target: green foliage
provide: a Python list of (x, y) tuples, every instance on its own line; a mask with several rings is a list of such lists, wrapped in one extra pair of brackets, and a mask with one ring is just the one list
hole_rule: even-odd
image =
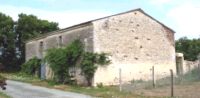
[(84, 50), (83, 49), (83, 44), (79, 41), (81, 40), (76, 40), (74, 41), (66, 47), (66, 57), (67, 65), (71, 67), (76, 66), (79, 62), (77, 61), (79, 61)]
[(13, 30), (14, 22), (11, 17), (4, 15), (6, 14), (0, 13), (0, 61), (5, 69), (3, 70), (10, 68), (15, 68), (15, 53), (14, 42), (15, 34)]
[(200, 52), (200, 39), (189, 39), (186, 37), (182, 37), (184, 38), (180, 38), (180, 39), (176, 41), (176, 52), (180, 52), (184, 54), (184, 58), (187, 60), (193, 61), (197, 60), (197, 57)]
[(97, 87), (99, 88), (103, 88), (103, 83), (97, 83)]
[(14, 47), (14, 39), (13, 41), (14, 37), (14, 33), (13, 30), (14, 22), (11, 17), (4, 15), (6, 14), (0, 13), (0, 46), (3, 46), (5, 48), (9, 48), (9, 49)]
[(11, 70), (19, 70), (21, 64), (24, 63), (25, 59), (25, 41), (38, 36), (42, 34), (44, 34), (51, 31), (58, 30), (58, 24), (54, 22), (50, 22), (46, 20), (42, 20), (33, 15), (19, 14), (19, 17), (17, 21), (13, 21), (13, 19), (9, 16), (4, 15), (6, 14), (0, 13), (0, 61), (4, 66), (6, 70), (6, 71)]
[(46, 55), (45, 58), (48, 63), (54, 72), (54, 77), (55, 81), (60, 82), (64, 82), (64, 79), (68, 77), (69, 76), (68, 73), (68, 68), (66, 60), (67, 56), (66, 55), (67, 51), (66, 53), (66, 49), (62, 48), (53, 48), (48, 50)]
[(95, 72), (97, 68), (96, 64), (95, 66), (96, 58), (97, 55), (92, 53), (87, 52), (85, 53), (84, 53), (83, 57), (84, 57), (82, 62), (81, 65), (82, 72), (84, 73), (86, 80), (87, 78), (88, 85), (91, 85), (91, 82)]
[(69, 67), (75, 66), (82, 53), (83, 49), (82, 47), (83, 47), (82, 43), (78, 40), (75, 40), (75, 41), (71, 43), (68, 47), (60, 48), (56, 48), (50, 49), (48, 50), (46, 55), (45, 58), (54, 72), (54, 79), (58, 82), (65, 83), (70, 81), (69, 78), (69, 71), (68, 73)]
[(16, 21), (16, 25), (15, 29), (16, 35), (17, 35), (19, 40), (15, 41), (17, 42), (16, 47), (18, 47), (19, 51), (19, 52), (18, 56), (19, 54), (20, 60), (19, 58), (20, 63), (24, 62), (25, 58), (25, 41), (31, 39), (40, 35), (43, 34), (47, 33), (51, 31), (58, 30), (59, 28), (58, 29), (58, 24), (53, 22), (49, 22), (46, 20), (42, 20), (37, 18), (36, 16), (32, 15), (28, 15), (21, 13), (23, 14), (19, 14), (19, 17), (17, 23)]
[(0, 98), (12, 98), (6, 94), (2, 92), (0, 92)]
[(28, 15), (21, 13), (20, 15), (19, 13), (19, 18), (17, 22), (16, 28), (16, 32), (21, 33), (21, 40), (24, 41), (37, 36), (41, 34), (42, 34), (55, 30), (59, 29), (58, 26), (58, 24), (53, 22), (49, 22), (46, 20), (42, 20), (37, 18), (36, 16), (32, 15)]
[(101, 54), (96, 54), (96, 64), (102, 65), (106, 65), (110, 63), (111, 62), (107, 56), (110, 54), (104, 53), (99, 53)]
[(87, 80), (89, 87), (91, 84), (91, 82), (95, 72), (98, 67), (98, 65), (105, 65), (109, 63), (110, 63), (110, 59), (109, 61), (108, 58), (107, 58), (105, 53), (100, 54), (88, 52), (85, 52), (83, 55), (83, 59), (81, 63), (81, 67), (83, 74), (84, 72), (85, 77)]
[(88, 52), (85, 52), (84, 49), (83, 45), (80, 40), (76, 40), (74, 41), (66, 47), (60, 48), (56, 48), (50, 49), (48, 50), (46, 55), (45, 58), (48, 63), (53, 70), (54, 72), (54, 80), (61, 83), (68, 83), (72, 80), (70, 80), (69, 69), (71, 67), (79, 67), (83, 70), (82, 71), (88, 82), (88, 85), (91, 85), (91, 82), (98, 65), (104, 65), (109, 63), (110, 62), (106, 56), (108, 54), (102, 53), (100, 54)]
[(31, 75), (35, 74), (35, 72), (40, 70), (41, 60), (36, 57), (35, 57), (31, 59), (22, 65), (22, 70), (23, 72), (28, 74)]

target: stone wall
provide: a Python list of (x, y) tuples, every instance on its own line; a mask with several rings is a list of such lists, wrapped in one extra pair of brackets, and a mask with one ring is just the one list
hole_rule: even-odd
[(98, 83), (104, 83), (104, 85), (112, 85), (118, 83), (119, 75), (119, 67), (122, 71), (122, 81), (127, 82), (136, 79), (148, 80), (151, 79), (151, 69), (153, 65), (155, 68), (155, 74), (157, 79), (169, 75), (169, 70), (171, 69), (176, 70), (175, 63), (175, 58), (174, 37), (174, 33), (170, 30), (166, 28), (158, 22), (147, 16), (143, 13), (139, 11), (136, 11), (114, 16), (99, 20), (93, 22), (94, 28), (94, 52), (103, 52), (111, 54), (110, 58), (113, 63), (105, 67), (100, 67), (95, 74), (94, 79), (94, 87)]
[[(122, 71), (122, 81), (125, 82), (138, 79), (147, 80), (151, 79), (151, 69), (153, 65), (155, 69), (155, 78), (161, 78), (165, 76), (169, 75), (169, 69), (176, 70), (175, 61), (174, 34), (175, 33), (158, 22), (147, 15), (140, 11), (133, 11), (108, 17), (92, 21), (75, 26), (65, 29), (57, 31), (50, 35), (45, 36), (41, 38), (27, 42), (26, 47), (26, 60), (36, 56), (43, 58), (45, 54), (45, 50), (51, 48), (56, 47), (60, 47), (60, 43), (61, 41), (63, 46), (68, 44), (75, 39), (80, 39), (85, 45), (85, 50), (87, 51), (100, 53), (102, 52), (110, 54), (111, 64), (107, 66), (99, 67), (96, 72), (93, 79), (93, 84), (95, 87), (97, 83), (102, 83), (105, 85), (114, 85), (119, 83), (119, 67)], [(41, 52), (41, 41), (44, 46), (42, 49), (42, 55)], [(77, 79), (82, 80), (82, 78), (80, 77)], [(62, 40), (59, 39), (62, 38)]]
[(198, 68), (199, 63), (200, 64), (198, 60), (194, 61), (190, 61), (184, 60), (183, 67), (183, 72), (186, 73), (196, 68)]
[[(93, 28), (91, 24), (85, 24), (81, 25), (71, 28), (64, 29), (49, 35), (43, 36), (39, 38), (35, 39), (32, 40), (26, 43), (26, 61), (27, 61), (35, 56), (36, 56), (39, 58), (43, 58), (45, 55), (46, 50), (52, 48), (56, 48), (68, 45), (68, 44), (77, 39), (81, 40), (84, 44), (85, 46), (85, 50), (88, 51), (92, 52), (93, 50)], [(46, 78), (48, 79), (52, 78), (53, 74), (53, 73), (50, 67), (46, 64)], [(77, 79), (78, 81), (83, 81), (83, 76), (81, 76), (80, 70), (78, 73), (80, 75), (79, 77), (76, 73)], [(80, 82), (78, 83), (82, 84)]]
[(59, 47), (59, 43), (60, 37), (61, 35), (62, 41), (62, 45), (65, 46), (69, 44), (71, 42), (76, 39), (80, 39), (85, 45), (86, 50), (92, 52), (93, 50), (93, 39), (92, 41), (93, 33), (93, 28), (91, 24), (87, 25), (85, 25), (77, 27), (72, 29), (71, 28), (64, 30), (66, 29), (59, 31), (61, 32), (56, 32), (50, 35), (43, 36), (40, 38), (34, 39), (26, 43), (26, 61), (35, 56), (41, 58), (40, 51), (41, 46), (40, 45), (41, 41), (43, 44), (43, 49), (41, 50), (46, 51), (47, 49)]
[(40, 58), (42, 57), (39, 57), (38, 52), (39, 52), (38, 47), (39, 49), (39, 42), (35, 41), (33, 41), (26, 44), (26, 48), (25, 51), (26, 49), (25, 53), (26, 57), (25, 55), (26, 59), (26, 61), (27, 61), (32, 58), (36, 56)]
[(184, 56), (183, 53), (176, 53), (176, 63), (177, 75), (182, 75), (187, 73), (188, 72), (189, 72), (194, 69), (200, 67), (200, 60), (192, 61), (190, 61), (184, 60)]

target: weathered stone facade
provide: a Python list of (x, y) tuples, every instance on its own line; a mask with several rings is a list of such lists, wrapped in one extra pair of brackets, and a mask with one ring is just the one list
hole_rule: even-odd
[[(26, 61), (27, 61), (35, 56), (42, 59), (45, 55), (45, 52), (47, 49), (54, 48), (58, 47), (65, 46), (71, 42), (77, 39), (80, 39), (85, 45), (85, 50), (88, 51), (93, 52), (93, 38), (92, 40), (93, 32), (93, 28), (91, 24), (89, 22), (88, 24), (84, 24), (77, 26), (61, 30), (56, 31), (50, 34), (39, 37), (41, 38), (34, 39), (26, 43)], [(46, 64), (45, 71), (45, 78), (47, 79), (51, 79), (53, 75), (53, 73), (50, 67)], [(78, 69), (76, 75), (79, 84), (84, 84), (85, 82), (83, 76), (78, 74), (82, 74), (81, 73)]]
[[(36, 39), (28, 41), (26, 45), (26, 61), (34, 56), (42, 57), (40, 53), (40, 44), (42, 40), (44, 47), (43, 51), (45, 55), (45, 50), (54, 47), (58, 47), (60, 42), (61, 43), (66, 46), (70, 42), (75, 39), (81, 39), (82, 42), (84, 42), (86, 50), (91, 52), (95, 52), (99, 53), (104, 52), (110, 54), (109, 59), (110, 57), (112, 63), (110, 65), (103, 67), (99, 67), (96, 72), (93, 81), (94, 86), (98, 83), (102, 83), (105, 85), (113, 85), (118, 84), (119, 76), (119, 67), (122, 71), (122, 78), (123, 82), (127, 82), (134, 79), (138, 79), (149, 80), (151, 76), (151, 69), (154, 65), (156, 78), (161, 78), (169, 74), (169, 69), (176, 70), (175, 61), (174, 33), (175, 32), (164, 25), (154, 19), (145, 13), (141, 9), (137, 9), (131, 11), (91, 21), (78, 25), (64, 29), (53, 32), (52, 33)], [(62, 40), (60, 41), (60, 37)]]

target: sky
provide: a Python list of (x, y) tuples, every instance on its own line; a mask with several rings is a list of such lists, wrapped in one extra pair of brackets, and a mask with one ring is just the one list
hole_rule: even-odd
[(106, 16), (123, 12), (138, 8), (140, 8), (153, 17), (175, 31), (175, 38), (177, 39), (185, 36), (189, 38), (200, 38), (200, 0), (0, 0), (0, 12), (10, 16), (15, 20), (19, 19), (18, 18), (18, 14), (23, 13), (28, 14), (32, 14), (36, 16), (41, 19), (50, 20), (48, 21), (58, 22), (60, 28), (65, 28), (77, 24), (88, 21), (94, 19), (104, 17)]

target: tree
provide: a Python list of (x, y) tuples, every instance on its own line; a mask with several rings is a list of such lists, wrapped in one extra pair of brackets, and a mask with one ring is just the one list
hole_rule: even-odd
[(19, 60), (21, 64), (24, 63), (25, 59), (25, 41), (26, 41), (35, 37), (39, 36), (39, 35), (47, 33), (51, 31), (58, 30), (59, 28), (58, 29), (58, 24), (54, 22), (50, 22), (46, 20), (42, 20), (37, 18), (37, 17), (33, 15), (19, 14), (19, 18), (17, 22), (16, 23), (16, 27), (15, 27), (17, 39), (16, 44), (16, 49), (18, 50), (17, 52), (20, 59)]
[(26, 41), (35, 37), (39, 36), (39, 35), (47, 33), (51, 31), (58, 30), (58, 24), (54, 22), (50, 22), (46, 20), (42, 20), (33, 15), (19, 14), (19, 16), (18, 21), (14, 22), (11, 17), (4, 15), (6, 14), (0, 13), (0, 63), (2, 63), (7, 68), (15, 69), (19, 69), (21, 64), (24, 63), (25, 59), (25, 41)]
[(182, 37), (184, 38), (180, 38), (180, 39), (176, 41), (176, 51), (179, 52), (183, 53), (184, 54), (184, 58), (187, 60), (193, 61), (197, 60), (197, 57), (200, 52), (200, 38), (198, 39), (189, 39), (186, 37)]
[(9, 68), (14, 66), (15, 64), (15, 55), (14, 40), (15, 42), (14, 38), (15, 38), (14, 30), (13, 26), (14, 28), (14, 22), (11, 17), (4, 15), (6, 14), (0, 13), (0, 63), (1, 63), (5, 66), (3, 67)]

